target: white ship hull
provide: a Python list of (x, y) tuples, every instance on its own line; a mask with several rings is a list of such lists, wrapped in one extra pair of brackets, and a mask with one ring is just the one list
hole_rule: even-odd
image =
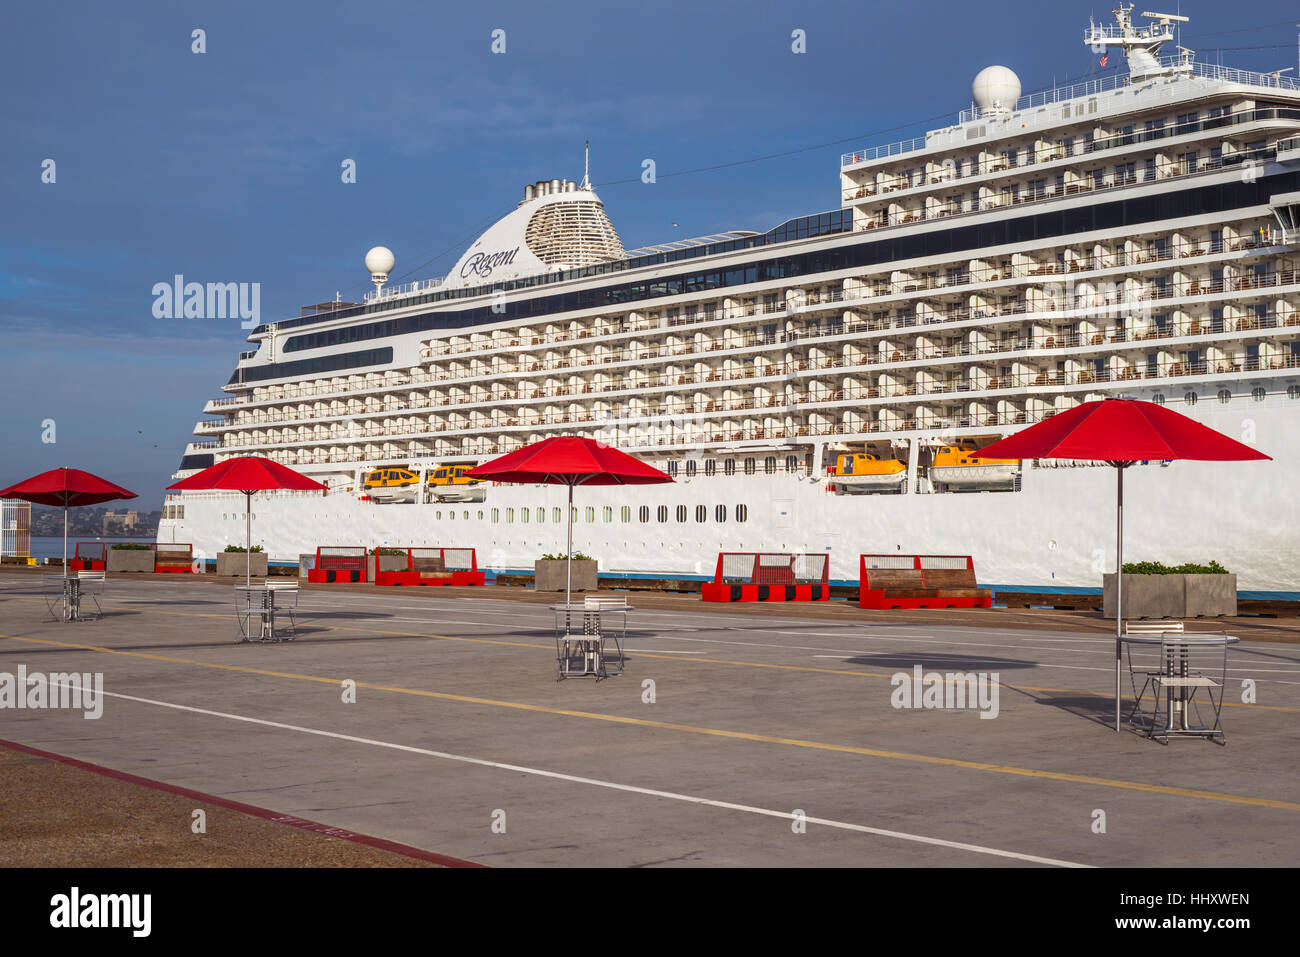
[[(1102, 467), (1026, 467), (1020, 491), (853, 496), (828, 494), (828, 480), (795, 474), (681, 477), (669, 486), (579, 488), (573, 547), (599, 559), (604, 572), (710, 575), (720, 550), (829, 551), (833, 580), (856, 580), (859, 553), (921, 553), (972, 554), (980, 582), (1021, 587), (1100, 587), (1102, 572), (1114, 570), (1116, 472)], [(1295, 474), (1300, 464), (1300, 400), (1279, 399), (1251, 407), (1237, 404), (1195, 417), (1232, 436), (1249, 432), (1274, 461), (1237, 463), (1179, 462), (1136, 466), (1126, 471), (1125, 556), (1127, 561), (1219, 562), (1236, 574), (1242, 590), (1293, 591), (1300, 589), (1300, 541), (1295, 534)], [(485, 489), (485, 502), (452, 507), (444, 503), (376, 505), (349, 495), (262, 494), (254, 499), (253, 537), (275, 560), (293, 561), (323, 545), (475, 547), (481, 568), (528, 569), (539, 555), (564, 550), (563, 487), (493, 485)], [(189, 542), (206, 558), (244, 538), (243, 497), (239, 494), (185, 493), (185, 518), (163, 520), (159, 541)], [(747, 521), (734, 521), (736, 505), (747, 506)], [(715, 522), (717, 505), (727, 506), (727, 522)], [(526, 507), (534, 518), (524, 525), (517, 514)], [(668, 522), (657, 521), (659, 505), (668, 507)], [(695, 521), (698, 505), (706, 506), (706, 522)], [(687, 522), (677, 522), (677, 506), (685, 506)], [(650, 522), (640, 522), (640, 506), (648, 506)], [(515, 522), (505, 523), (506, 509), (516, 509)], [(631, 507), (631, 522), (621, 521), (624, 505)], [(542, 524), (534, 520), (538, 507), (546, 510)]]

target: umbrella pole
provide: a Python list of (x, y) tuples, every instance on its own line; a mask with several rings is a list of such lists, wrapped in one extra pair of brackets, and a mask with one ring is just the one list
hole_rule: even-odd
[(1122, 608), (1123, 574), (1122, 570), (1123, 564), (1123, 489), (1124, 465), (1117, 466), (1117, 536), (1116, 549), (1117, 561), (1116, 584), (1116, 633), (1115, 656), (1115, 731), (1119, 732), (1121, 723), (1121, 676), (1122, 654), (1123, 616)]
[(246, 491), (246, 586), (251, 586), (251, 491)]
[(568, 629), (569, 619), (567, 610), (571, 602), (571, 573), (572, 549), (573, 501), (573, 492), (574, 486), (571, 481), (568, 485), (568, 508), (566, 514), (567, 535), (566, 540), (566, 633)]

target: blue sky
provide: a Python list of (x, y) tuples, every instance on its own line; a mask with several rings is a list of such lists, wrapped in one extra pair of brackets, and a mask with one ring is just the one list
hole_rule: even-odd
[[(517, 202), (526, 181), (581, 177), (583, 140), (592, 143), (592, 177), (627, 248), (735, 228), (765, 230), (785, 219), (838, 206), (838, 155), (852, 147), (907, 138), (951, 121), (970, 102), (969, 81), (984, 66), (998, 62), (1017, 70), (1026, 93), (1095, 72), (1096, 59), (1080, 40), (1090, 14), (1109, 19), (1109, 3), (877, 4), (752, 1), (741, 3), (280, 3), (65, 3), (12, 5), (0, 38), (0, 450), (0, 486), (63, 463), (88, 468), (140, 492), (140, 507), (156, 508), (206, 399), (218, 395), (244, 342), (237, 320), (154, 319), (152, 287), (178, 273), (198, 282), (259, 282), (263, 320), (295, 316), (303, 303), (360, 296), (369, 285), (361, 261), (370, 245), (387, 244), (397, 256), (396, 278), (443, 276), (473, 237)], [(1294, 4), (1258, 0), (1245, 7), (1183, 2), (1186, 44), (1213, 60), (1209, 47), (1285, 47), (1225, 50), (1224, 63), (1269, 70), (1296, 64)], [(687, 175), (672, 173), (794, 150), (793, 156)], [(638, 182), (645, 158), (656, 160), (658, 183)], [(343, 160), (356, 161), (357, 183), (341, 183)], [(790, 51), (794, 29), (805, 30), (807, 53)], [(41, 163), (56, 161), (56, 183), (41, 183)], [(494, 29), (505, 30), (506, 53), (490, 52)], [(195, 28), (206, 32), (206, 53), (190, 52)], [(41, 443), (45, 419), (56, 420), (56, 443)]]

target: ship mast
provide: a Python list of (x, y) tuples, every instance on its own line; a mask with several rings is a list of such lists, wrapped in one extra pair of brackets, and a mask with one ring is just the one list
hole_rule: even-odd
[(1153, 21), (1141, 30), (1134, 25), (1132, 15), (1134, 4), (1119, 6), (1112, 11), (1117, 22), (1113, 27), (1091, 21), (1083, 42), (1096, 52), (1101, 52), (1109, 47), (1116, 47), (1122, 51), (1127, 61), (1132, 81), (1143, 80), (1186, 68), (1191, 62), (1191, 51), (1179, 46), (1180, 62), (1171, 67), (1161, 64), (1159, 52), (1164, 45), (1175, 41), (1173, 23), (1187, 23), (1190, 18), (1174, 14), (1144, 12), (1140, 15)]

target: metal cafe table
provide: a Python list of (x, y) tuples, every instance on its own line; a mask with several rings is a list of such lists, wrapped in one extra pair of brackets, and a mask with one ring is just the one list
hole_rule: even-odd
[[(86, 621), (100, 616), (99, 598), (104, 589), (105, 575), (103, 571), (84, 571), (77, 574), (42, 575), (42, 586), (47, 607), (52, 618), (64, 621)], [(83, 603), (88, 600), (94, 603), (96, 611), (90, 614), (85, 613)]]
[[(236, 585), (236, 615), (240, 625), (241, 642), (255, 641), (278, 642), (296, 637), (296, 625), (294, 609), (290, 604), (277, 604), (277, 593), (296, 599), (300, 587), (296, 584), (274, 584), (268, 582), (250, 585)], [(277, 630), (277, 614), (290, 620), (289, 631)]]
[[(626, 636), (628, 612), (632, 610), (624, 598), (615, 599), (588, 597), (584, 602), (549, 606), (555, 617), (557, 660), (557, 681), (568, 677), (594, 675), (599, 679), (621, 674), (624, 666), (623, 642)], [(580, 631), (574, 627), (581, 621)]]
[[(1226, 685), (1227, 651), (1239, 638), (1223, 633), (1186, 633), (1179, 630), (1153, 633), (1126, 634), (1120, 639), (1125, 645), (1135, 700), (1129, 719), (1131, 724), (1146, 729), (1148, 737), (1160, 739), (1167, 744), (1171, 737), (1204, 737), (1227, 742), (1221, 724), (1221, 712)], [(1203, 688), (1206, 693), (1213, 724), (1191, 724), (1192, 714), (1199, 723), (1201, 719), (1195, 695)], [(1143, 702), (1150, 689), (1150, 711), (1143, 711)], [(1139, 676), (1144, 679), (1140, 690), (1137, 683)]]

